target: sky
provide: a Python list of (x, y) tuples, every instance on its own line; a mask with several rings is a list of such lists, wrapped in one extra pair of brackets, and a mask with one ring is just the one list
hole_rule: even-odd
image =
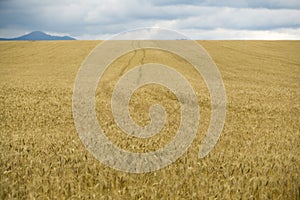
[(50, 34), (71, 36), (77, 39), (91, 40), (96, 39), (106, 39), (120, 32), (145, 27), (152, 27), (169, 29), (177, 31), (192, 39), (213, 39), (218, 40), (225, 39), (260, 39), (269, 40), (300, 39), (300, 0), (201, 0), (187, 0), (185, 1), (173, 0), (81, 0), (0, 0), (0, 37), (16, 37), (36, 30), (43, 31)]

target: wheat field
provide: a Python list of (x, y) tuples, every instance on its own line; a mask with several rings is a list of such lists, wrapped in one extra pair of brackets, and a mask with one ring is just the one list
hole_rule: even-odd
[(186, 153), (174, 163), (160, 170), (142, 174), (132, 174), (114, 170), (100, 163), (86, 150), (75, 129), (72, 112), (72, 97), (75, 78), (81, 64), (89, 53), (100, 41), (43, 41), (29, 42), (0, 42), (0, 192), (0, 199), (300, 199), (300, 41), (198, 41), (212, 57), (217, 65), (224, 81), (227, 97), (227, 112), (225, 126), (217, 144), (207, 157), (198, 159), (199, 146), (208, 128), (210, 114), (210, 97), (204, 81), (183, 59), (166, 52), (155, 50), (138, 50), (127, 54), (114, 61), (99, 83), (96, 95), (96, 109), (99, 122), (111, 140), (120, 147), (135, 152), (153, 151), (167, 144), (174, 135), (180, 118), (176, 96), (164, 87), (156, 85), (142, 87), (133, 94), (129, 106), (131, 116), (141, 127), (149, 122), (148, 109), (150, 105), (160, 102), (165, 108), (167, 113), (171, 114), (161, 132), (148, 140), (130, 137), (122, 132), (114, 122), (109, 104), (113, 88), (120, 76), (137, 65), (156, 61), (173, 67), (187, 78), (196, 91), (201, 113), (200, 125), (196, 138)]

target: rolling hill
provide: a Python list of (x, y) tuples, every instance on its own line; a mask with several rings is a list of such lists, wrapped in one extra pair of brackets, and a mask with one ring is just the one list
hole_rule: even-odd
[(77, 39), (67, 36), (56, 36), (50, 35), (40, 31), (34, 31), (28, 34), (23, 35), (19, 37), (13, 38), (0, 38), (0, 40), (11, 41), (15, 41), (22, 40), (20, 41), (27, 40), (35, 41), (38, 40), (75, 40)]

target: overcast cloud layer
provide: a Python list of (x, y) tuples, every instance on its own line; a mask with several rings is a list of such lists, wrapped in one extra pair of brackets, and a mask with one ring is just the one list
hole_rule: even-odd
[(171, 29), (178, 31), (194, 39), (300, 39), (300, 0), (266, 0), (262, 1), (254, 0), (210, 0), (198, 1), (194, 0), (188, 1), (169, 0), (165, 1), (159, 0), (93, 0), (89, 1), (83, 0), (62, 0), (58, 1), (48, 0), (0, 0), (0, 37), (15, 37), (35, 30), (39, 30), (58, 35), (69, 35), (79, 39), (105, 39), (113, 35), (127, 30), (145, 27), (157, 27)]

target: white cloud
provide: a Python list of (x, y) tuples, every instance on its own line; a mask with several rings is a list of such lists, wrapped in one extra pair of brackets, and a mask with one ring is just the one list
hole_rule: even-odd
[(219, 7), (224, 7), (245, 8), (260, 8), (281, 9), (286, 8), (295, 9), (299, 9), (300, 7), (300, 1), (298, 0), (263, 0), (265, 1), (259, 0), (200, 0), (202, 1), (196, 0), (191, 0), (187, 1), (181, 0), (163, 0), (165, 1), (157, 0), (153, 0), (152, 2), (156, 5), (166, 6), (167, 5), (196, 5), (200, 6)]
[(240, 30), (224, 29), (206, 30), (192, 29), (182, 30), (182, 34), (188, 35), (193, 39), (200, 39), (204, 40), (206, 39), (221, 40), (225, 39), (240, 40), (238, 39), (245, 40), (299, 40), (300, 38), (300, 28), (296, 28), (298, 29), (278, 29), (270, 31), (268, 30)]
[(187, 36), (194, 37), (216, 39), (246, 39), (250, 38), (267, 39), (273, 38), (274, 39), (300, 39), (299, 29), (300, 27), (300, 1), (290, 0), (270, 0), (262, 1), (254, 0), (250, 1), (242, 0), (226, 0), (222, 1), (216, 0), (195, 1), (197, 0), (185, 1), (169, 0), (165, 1), (155, 0), (150, 1), (142, 0), (112, 0), (108, 1), (100, 0), (93, 0), (89, 1), (79, 0), (62, 0), (58, 1), (46, 0), (42, 1), (36, 0), (2, 0), (0, 3), (0, 37), (9, 37), (33, 30), (39, 30), (49, 32), (64, 33), (82, 39), (104, 39), (119, 32), (140, 27), (157, 27), (173, 29), (183, 32), (187, 32)]
[[(280, 28), (287, 28), (300, 27), (300, 14), (298, 10), (294, 10), (282, 9), (278, 10), (262, 9), (236, 8), (215, 8), (199, 7), (197, 13), (200, 13), (197, 15), (182, 19), (176, 19), (178, 29), (179, 28), (192, 28), (190, 27), (205, 29), (223, 28), (230, 29), (262, 30), (268, 30)], [(173, 22), (173, 28), (175, 23)]]

